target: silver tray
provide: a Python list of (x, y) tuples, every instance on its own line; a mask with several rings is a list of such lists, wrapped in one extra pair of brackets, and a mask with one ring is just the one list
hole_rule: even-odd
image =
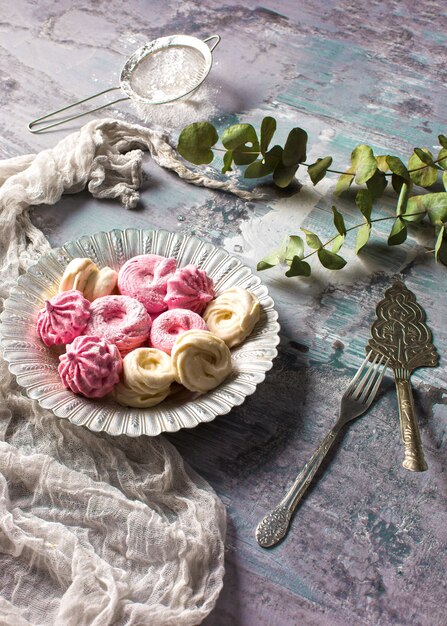
[[(93, 431), (104, 431), (112, 435), (151, 436), (193, 427), (230, 411), (234, 406), (242, 404), (247, 396), (254, 393), (257, 385), (264, 380), (277, 352), (279, 326), (273, 300), (269, 297), (267, 289), (248, 267), (222, 249), (194, 237), (161, 230), (126, 229), (99, 233), (68, 243), (44, 256), (24, 274), (19, 277), (17, 286), (12, 289), (1, 316), (0, 345), (10, 370), (29, 397), (59, 417), (69, 419), (73, 424), (85, 426)], [(226, 381), (210, 392), (200, 395), (185, 390), (173, 395), (154, 408), (140, 409), (122, 407), (110, 399), (87, 399), (64, 388), (58, 374), (58, 356), (42, 343), (36, 331), (37, 314), (45, 301), (57, 293), (57, 286), (67, 264), (75, 257), (90, 257), (99, 267), (108, 266), (118, 270), (131, 256), (148, 253), (177, 258), (179, 267), (192, 263), (205, 270), (213, 278), (218, 293), (235, 286), (247, 288), (258, 297), (262, 310), (261, 318), (249, 338), (241, 345), (232, 350), (233, 372)]]

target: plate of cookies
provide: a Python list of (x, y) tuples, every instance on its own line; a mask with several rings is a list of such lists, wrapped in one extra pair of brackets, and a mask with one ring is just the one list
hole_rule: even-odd
[(244, 401), (264, 379), (277, 353), (279, 327), (273, 302), (266, 288), (247, 266), (224, 250), (193, 236), (161, 230), (126, 229), (99, 233), (70, 242), (44, 256), (21, 276), (6, 302), (1, 318), (0, 345), (10, 370), (30, 397), (59, 417), (95, 431), (104, 431), (112, 435), (151, 436), (192, 427), (226, 413)]

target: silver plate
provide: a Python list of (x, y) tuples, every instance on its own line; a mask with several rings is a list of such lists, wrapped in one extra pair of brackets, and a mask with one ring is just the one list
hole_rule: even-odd
[[(17, 286), (12, 289), (1, 316), (0, 345), (10, 370), (29, 397), (61, 418), (68, 418), (73, 424), (85, 426), (94, 431), (104, 431), (112, 435), (151, 436), (193, 427), (228, 412), (255, 391), (257, 384), (263, 381), (277, 352), (279, 326), (273, 301), (269, 296), (266, 288), (250, 269), (225, 251), (195, 237), (159, 230), (128, 229), (102, 232), (68, 243), (44, 256), (23, 275), (19, 277)], [(232, 350), (233, 371), (229, 378), (217, 388), (203, 395), (194, 394), (185, 390), (173, 395), (156, 407), (149, 409), (125, 408), (108, 399), (91, 400), (74, 394), (63, 387), (57, 371), (58, 357), (41, 342), (36, 330), (37, 315), (44, 302), (57, 293), (57, 286), (67, 264), (75, 257), (90, 257), (99, 267), (108, 266), (118, 270), (131, 256), (148, 253), (177, 258), (179, 267), (192, 263), (205, 270), (213, 278), (218, 293), (235, 286), (247, 288), (257, 296), (262, 308), (261, 318), (250, 337), (240, 346)]]

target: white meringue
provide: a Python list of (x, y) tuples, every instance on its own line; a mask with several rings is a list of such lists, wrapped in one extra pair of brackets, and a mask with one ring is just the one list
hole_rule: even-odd
[(176, 380), (190, 390), (204, 393), (217, 386), (228, 376), (232, 369), (231, 356), (229, 349), (223, 340), (207, 331), (194, 329), (185, 332), (178, 336), (173, 346), (171, 354), (172, 362), (175, 373)]
[(244, 288), (236, 287), (222, 293), (210, 303), (205, 310), (203, 317), (210, 331), (225, 342), (228, 347), (233, 347), (243, 342), (252, 331), (260, 316), (260, 305), (256, 296), (251, 292)]

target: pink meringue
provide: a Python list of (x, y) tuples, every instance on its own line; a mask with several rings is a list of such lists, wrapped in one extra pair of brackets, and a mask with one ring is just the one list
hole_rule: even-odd
[(153, 321), (150, 336), (150, 342), (151, 346), (169, 354), (178, 335), (191, 329), (208, 330), (207, 326), (203, 319), (196, 313), (192, 311), (184, 309), (173, 309), (162, 313)]
[(167, 282), (168, 278), (173, 274), (176, 268), (176, 260), (173, 258), (167, 258), (157, 255), (150, 254), (136, 256), (128, 260), (121, 268), (118, 275), (118, 287), (121, 294), (129, 296), (139, 300), (150, 314), (163, 312), (167, 309), (167, 305), (164, 300), (166, 294)]
[(167, 290), (165, 300), (169, 310), (178, 308), (190, 310), (200, 315), (206, 307), (206, 305), (215, 297), (214, 284), (211, 278), (202, 270), (191, 264), (182, 268), (178, 268), (173, 275), (167, 280)]
[(96, 336), (83, 335), (78, 337), (71, 343), (67, 347), (66, 353), (59, 356), (60, 363), (58, 369), (63, 385), (77, 394), (90, 398), (99, 398), (108, 394), (119, 381), (123, 366), (121, 356), (118, 349), (114, 344)]
[(54, 345), (69, 343), (84, 331), (90, 317), (90, 303), (78, 290), (69, 290), (55, 295), (51, 300), (45, 302), (45, 307), (38, 312), (37, 330), (43, 342), (50, 347)]
[(151, 319), (143, 305), (137, 300), (128, 296), (118, 295), (100, 297), (90, 304), (91, 316), (84, 333), (104, 338), (110, 342), (115, 344), (123, 355), (144, 344), (148, 337), (151, 325)]

